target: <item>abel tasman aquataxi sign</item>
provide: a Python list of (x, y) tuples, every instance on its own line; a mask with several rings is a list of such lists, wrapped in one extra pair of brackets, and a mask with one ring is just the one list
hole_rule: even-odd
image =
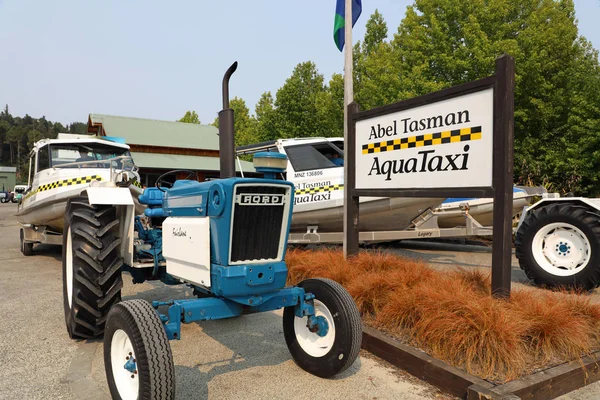
[(484, 90), (406, 110), (358, 121), (356, 125), (356, 189), (391, 188), (445, 188), (459, 183), (461, 187), (492, 187), (493, 119), (493, 88), (488, 88)]
[(496, 70), (494, 75), (437, 92), (366, 111), (359, 111), (356, 102), (348, 105), (348, 141), (345, 155), (348, 168), (345, 196), (347, 214), (344, 225), (347, 256), (358, 252), (359, 197), (494, 197), (494, 207), (492, 265), (492, 288), (495, 295), (506, 296), (510, 294), (510, 264), (512, 241), (512, 215), (514, 96), (514, 61), (508, 54), (496, 59)]

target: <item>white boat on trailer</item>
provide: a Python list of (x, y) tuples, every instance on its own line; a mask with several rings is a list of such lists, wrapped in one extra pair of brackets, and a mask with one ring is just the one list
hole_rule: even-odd
[[(264, 151), (280, 152), (288, 156), (287, 172), (280, 177), (295, 184), (294, 208), (289, 240), (291, 244), (314, 243), (341, 243), (343, 239), (344, 170), (343, 166), (344, 138), (302, 138), (298, 139), (282, 139), (238, 147), (236, 151), (238, 156)], [(370, 197), (360, 197), (359, 238), (360, 242), (375, 242), (414, 238), (484, 236), (492, 236), (493, 199), (394, 198)], [(520, 187), (514, 189), (513, 216), (517, 215), (546, 191), (539, 188)]]
[[(30, 155), (28, 185), (18, 205), (17, 218), (22, 227), (21, 238), (22, 246), (30, 248), (36, 243), (62, 244), (62, 233), (65, 211), (68, 199), (78, 196), (88, 188), (101, 186), (128, 187), (134, 200), (136, 214), (142, 213), (144, 208), (136, 201), (142, 191), (138, 172), (129, 152), (129, 146), (103, 139), (82, 135), (60, 134), (57, 139), (44, 139), (35, 143)], [(88, 195), (94, 192), (87, 190)]]

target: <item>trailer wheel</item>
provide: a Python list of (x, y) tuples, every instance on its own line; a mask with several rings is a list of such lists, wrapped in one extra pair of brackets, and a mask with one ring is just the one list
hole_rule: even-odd
[(311, 293), (315, 296), (314, 305), (317, 317), (322, 317), (327, 323), (327, 333), (323, 336), (309, 330), (307, 326), (307, 317), (299, 318), (295, 316), (294, 307), (288, 307), (284, 308), (283, 329), (286, 342), (292, 356), (298, 366), (310, 373), (323, 378), (330, 377), (344, 371), (353, 364), (357, 357), (361, 346), (362, 336), (362, 328), (360, 315), (352, 298), (344, 288), (336, 282), (328, 279), (307, 279), (299, 284), (307, 293)]
[(31, 256), (33, 253), (33, 246), (34, 244), (30, 242), (25, 242), (24, 237), (24, 233), (23, 229), (20, 229), (20, 241), (21, 251), (24, 256)]
[(72, 339), (97, 337), (103, 333), (108, 312), (111, 306), (120, 301), (122, 282), (121, 272), (122, 260), (119, 247), (121, 241), (118, 236), (117, 229), (119, 223), (114, 206), (89, 205), (87, 197), (81, 196), (68, 200), (65, 216), (62, 256), (63, 276), (63, 291), (65, 320), (69, 335)]
[(137, 299), (123, 302), (113, 306), (108, 316), (104, 341), (104, 355), (105, 369), (110, 391), (113, 399), (166, 400), (175, 398), (175, 382), (174, 367), (171, 349), (162, 323), (157, 313), (147, 301)]
[(559, 204), (555, 203), (538, 209), (528, 214), (516, 235), (515, 241), (516, 253), (521, 269), (538, 285), (550, 287), (561, 287), (582, 288), (587, 290), (597, 287), (600, 283), (600, 215), (583, 206), (568, 204)]

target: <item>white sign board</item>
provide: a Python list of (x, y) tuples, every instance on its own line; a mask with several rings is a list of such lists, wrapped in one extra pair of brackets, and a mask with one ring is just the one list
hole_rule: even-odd
[(481, 91), (397, 112), (362, 120), (356, 121), (356, 189), (422, 189), (460, 187), (492, 187), (493, 119), (493, 87)]

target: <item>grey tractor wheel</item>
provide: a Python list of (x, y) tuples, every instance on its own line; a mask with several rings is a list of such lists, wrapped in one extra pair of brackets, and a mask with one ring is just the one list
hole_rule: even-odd
[(115, 207), (109, 206), (89, 205), (87, 197), (81, 196), (69, 200), (66, 208), (63, 236), (63, 252), (62, 256), (63, 276), (63, 292), (65, 319), (68, 333), (71, 338), (92, 338), (103, 334), (106, 320), (110, 308), (121, 299), (122, 278), (121, 273), (122, 259), (119, 248), (121, 241), (118, 235), (118, 221)]
[(109, 313), (104, 338), (104, 358), (106, 374), (112, 399), (167, 400), (175, 398), (175, 378), (172, 354), (167, 336), (159, 316), (149, 303), (143, 300), (137, 299), (122, 302), (114, 306)]
[(295, 316), (294, 307), (288, 307), (284, 308), (283, 327), (285, 341), (296, 364), (309, 373), (323, 378), (330, 377), (344, 371), (352, 365), (356, 359), (360, 350), (362, 341), (362, 326), (359, 312), (351, 296), (341, 285), (334, 281), (327, 279), (308, 279), (297, 285), (304, 289), (306, 293), (311, 293), (315, 296), (314, 305), (317, 317), (322, 317), (327, 323), (328, 330), (324, 336), (309, 330), (307, 326), (307, 317), (300, 318)]
[(515, 242), (516, 254), (521, 268), (537, 285), (551, 287), (577, 288), (589, 290), (600, 285), (600, 214), (584, 206), (569, 204), (553, 203), (530, 212), (523, 222), (516, 235)]
[(30, 242), (25, 242), (24, 237), (24, 232), (22, 228), (20, 231), (20, 245), (21, 251), (24, 256), (31, 256), (33, 253), (33, 248), (34, 244)]

